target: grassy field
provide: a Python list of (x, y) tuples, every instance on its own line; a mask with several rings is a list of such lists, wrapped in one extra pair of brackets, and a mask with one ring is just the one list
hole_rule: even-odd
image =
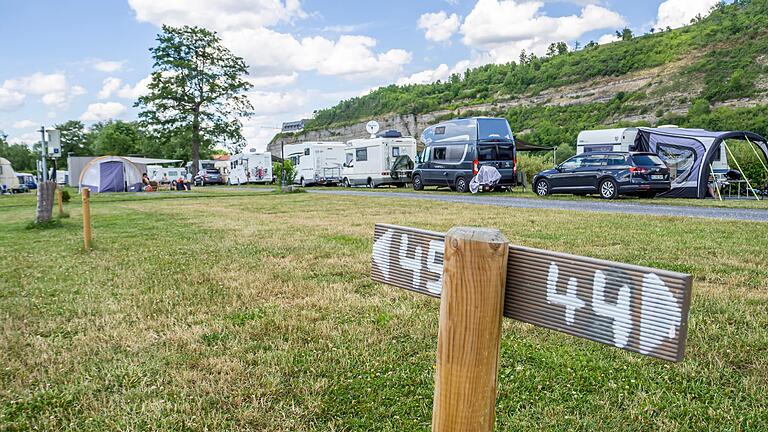
[(695, 277), (686, 361), (670, 364), (508, 320), (504, 322), (496, 430), (703, 430), (768, 431), (768, 237), (765, 224), (683, 219), (483, 207), (392, 198), (385, 206), (375, 198), (220, 191), (213, 188), (186, 194), (163, 194), (94, 196), (92, 207), (95, 249), (82, 251), (81, 214), (75, 195), (60, 229), (25, 230), (35, 211), (33, 198), (0, 196), (0, 430), (262, 430), (266, 431), (429, 430), (438, 316), (438, 301), (371, 282), (368, 275), (373, 224), (387, 222), (443, 231), (455, 225), (498, 227), (513, 243), (687, 272)]

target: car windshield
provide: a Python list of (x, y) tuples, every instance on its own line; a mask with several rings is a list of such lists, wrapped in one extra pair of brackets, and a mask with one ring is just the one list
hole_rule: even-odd
[(642, 154), (640, 155), (633, 155), (632, 159), (635, 164), (641, 166), (664, 166), (664, 163), (658, 156), (649, 154)]

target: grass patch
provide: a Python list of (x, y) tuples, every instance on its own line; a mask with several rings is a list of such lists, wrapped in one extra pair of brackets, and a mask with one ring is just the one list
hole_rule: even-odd
[(39, 222), (33, 221), (28, 223), (25, 228), (29, 230), (46, 230), (59, 228), (63, 227), (61, 222), (58, 218), (54, 218), (44, 222)]
[(0, 323), (0, 425), (7, 430), (187, 430), (325, 431), (330, 430), (429, 430), (439, 305), (435, 300), (371, 282), (368, 275), (374, 222), (393, 223), (440, 231), (459, 225), (497, 227), (515, 244), (688, 272), (695, 276), (687, 354), (683, 364), (666, 363), (509, 320), (504, 320), (496, 430), (768, 430), (768, 267), (768, 240), (764, 224), (669, 217), (644, 217), (641, 230), (636, 216), (478, 206), (391, 198), (384, 213), (375, 198), (305, 194), (288, 195), (206, 188), (203, 194), (168, 200), (159, 194), (94, 196), (92, 211), (93, 233), (100, 248), (82, 254), (81, 207), (72, 204), (62, 229), (41, 231), (20, 229), (35, 209), (20, 198), (0, 204)]

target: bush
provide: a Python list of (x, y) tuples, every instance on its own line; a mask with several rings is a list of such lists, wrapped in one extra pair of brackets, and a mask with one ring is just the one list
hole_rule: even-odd
[[(290, 160), (285, 160), (285, 169), (286, 177), (285, 184), (289, 185), (293, 183), (295, 179), (297, 174), (295, 168)], [(273, 172), (277, 179), (278, 183), (282, 184), (283, 174), (283, 163), (277, 162), (273, 162)]]
[(70, 194), (68, 190), (63, 190), (62, 193), (62, 200), (65, 204), (66, 203), (70, 202), (71, 197)]
[(549, 169), (553, 167), (552, 154), (528, 154), (522, 152), (518, 154), (518, 170), (524, 173), (526, 179), (526, 183), (530, 185), (534, 176), (540, 172)]

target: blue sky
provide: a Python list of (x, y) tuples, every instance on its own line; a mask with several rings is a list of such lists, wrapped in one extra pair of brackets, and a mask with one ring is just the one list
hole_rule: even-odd
[(0, 63), (0, 128), (14, 142), (30, 143), (37, 139), (36, 128), (79, 118), (87, 124), (112, 118), (131, 120), (137, 118), (132, 103), (141, 94), (152, 65), (149, 50), (162, 23), (200, 25), (218, 31), (229, 48), (247, 60), (255, 87), (250, 96), (257, 115), (246, 123), (245, 134), (251, 147), (263, 148), (281, 122), (309, 116), (312, 111), (391, 83), (430, 82), (490, 61), (500, 63), (518, 58), (521, 48), (541, 55), (550, 42), (563, 40), (572, 45), (597, 40), (610, 44), (612, 33), (625, 25), (642, 34), (655, 26), (681, 26), (697, 13), (705, 13), (717, 0), (656, 0), (636, 1), (614, 0), (443, 0), (401, 1), (243, 0), (239, 2), (224, 0), (0, 0), (0, 40), (4, 41)]

